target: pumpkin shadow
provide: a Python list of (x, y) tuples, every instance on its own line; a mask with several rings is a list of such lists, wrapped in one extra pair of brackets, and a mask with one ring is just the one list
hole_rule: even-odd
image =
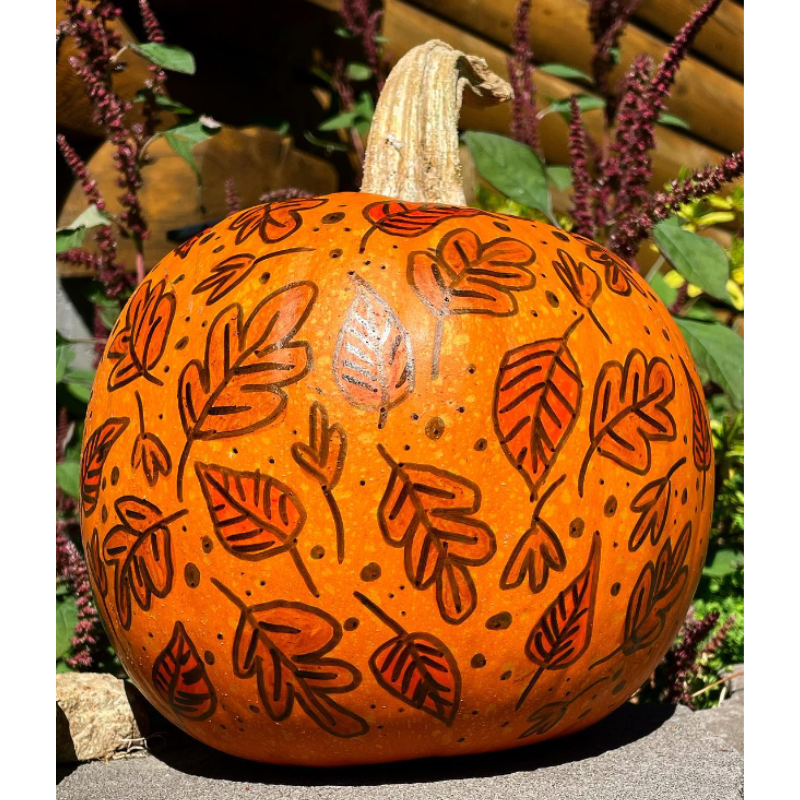
[(153, 753), (154, 757), (175, 770), (200, 777), (245, 783), (308, 787), (321, 786), (380, 786), (390, 784), (421, 784), (468, 778), (488, 778), (582, 761), (622, 747), (649, 735), (666, 723), (675, 714), (675, 707), (658, 705), (635, 705), (627, 703), (593, 726), (570, 736), (509, 750), (471, 755), (419, 759), (412, 762), (405, 761), (381, 764), (334, 768), (321, 768), (273, 765), (248, 761), (224, 754), (196, 741), (177, 729), (171, 729), (162, 751)]

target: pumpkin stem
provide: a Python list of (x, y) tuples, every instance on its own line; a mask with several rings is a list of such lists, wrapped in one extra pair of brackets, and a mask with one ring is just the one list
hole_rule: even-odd
[(379, 99), (370, 130), (366, 153), (362, 191), (407, 201), (466, 205), (462, 184), (458, 134), (458, 119), (462, 101), (477, 107), (486, 107), (510, 100), (513, 94), (510, 85), (490, 70), (483, 59), (467, 55), (438, 40), (432, 40), (411, 50), (398, 61), (388, 78)]

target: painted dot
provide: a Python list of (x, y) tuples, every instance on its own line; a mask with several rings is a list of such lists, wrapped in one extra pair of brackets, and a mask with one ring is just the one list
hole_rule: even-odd
[(209, 553), (213, 550), (214, 544), (212, 539), (208, 536), (204, 536), (201, 541), (201, 547), (205, 553)]
[(261, 712), (260, 711), (259, 707), (251, 703), (248, 707), (251, 712), (256, 714)]
[(571, 237), (557, 230), (551, 231), (551, 235), (560, 240), (564, 242), (569, 242)]
[(488, 443), (485, 438), (481, 438), (476, 441), (474, 445), (474, 450), (481, 452), (485, 451), (487, 449)]
[(497, 221), (493, 223), (495, 227), (506, 232), (510, 232), (511, 228), (507, 224)]
[(685, 506), (688, 500), (688, 493), (686, 489), (685, 487), (681, 495), (681, 503)]
[(213, 249), (212, 253), (217, 253), (221, 252), (225, 249), (225, 245), (220, 245)]
[(107, 521), (108, 517), (108, 512), (107, 508), (104, 504), (101, 511), (101, 516), (103, 524)]
[(322, 223), (328, 225), (337, 223), (344, 219), (345, 215), (343, 212), (336, 212), (325, 215), (322, 219)]
[(211, 232), (201, 239), (200, 238), (199, 244), (201, 245), (206, 243), (211, 240), (215, 236), (214, 232)]
[(578, 717), (578, 719), (581, 719), (590, 714), (592, 710), (591, 708), (586, 708)]
[(616, 512), (618, 507), (618, 503), (616, 497), (612, 495), (606, 501), (604, 507), (604, 513), (606, 517), (612, 517)]
[(621, 584), (618, 582), (616, 582), (612, 585), (611, 590), (611, 596), (615, 596), (619, 595), (621, 588)]
[(270, 279), (271, 277), (271, 273), (267, 272), (265, 272), (260, 275), (259, 279), (259, 283), (262, 285), (266, 284)]
[(443, 436), (445, 429), (445, 421), (440, 417), (437, 416), (430, 419), (426, 424), (425, 429), (425, 433), (428, 438), (432, 440), (438, 440)]
[(500, 681), (505, 681), (511, 678), (512, 674), (512, 671), (508, 670), (510, 671), (505, 671), (500, 677)]
[(111, 476), (111, 482), (112, 486), (116, 486), (119, 480), (120, 474), (119, 468), (116, 466), (112, 469)]
[(375, 562), (369, 562), (361, 571), (360, 576), (363, 581), (370, 582), (377, 580), (381, 575), (381, 566)]
[(329, 256), (334, 259), (338, 258), (342, 255), (343, 251), (342, 250), (337, 248), (331, 251), (330, 250)]
[(617, 682), (622, 675), (625, 668), (620, 668), (614, 672), (612, 676), (612, 680)]
[(325, 554), (325, 550), (323, 546), (319, 545), (315, 545), (310, 552), (310, 557), (315, 560), (319, 560), (323, 558)]
[(476, 653), (472, 658), (470, 663), (473, 669), (478, 669), (482, 668), (487, 664), (485, 656), (481, 653)]
[(576, 518), (570, 523), (569, 532), (570, 537), (575, 538), (580, 538), (584, 534), (585, 530), (585, 521), (581, 518)]
[(214, 665), (215, 661), (215, 656), (211, 651), (207, 650), (204, 654), (204, 661), (209, 665)]
[(626, 685), (626, 681), (621, 681), (613, 687), (612, 692), (613, 695), (620, 693), (625, 686)]
[(180, 350), (184, 349), (187, 345), (189, 341), (189, 337), (184, 335), (175, 345), (175, 349)]
[(199, 585), (201, 576), (200, 571), (194, 563), (190, 562), (186, 564), (184, 571), (184, 577), (187, 584), (190, 588), (195, 588)]
[(557, 308), (559, 306), (560, 302), (557, 296), (553, 292), (548, 290), (545, 294), (545, 296), (548, 302), (553, 308)]
[(508, 612), (500, 612), (490, 617), (486, 622), (486, 628), (490, 630), (504, 630), (509, 628), (513, 620), (512, 615)]
[(349, 631), (354, 631), (360, 624), (357, 618), (353, 617), (346, 619), (343, 625), (344, 630)]

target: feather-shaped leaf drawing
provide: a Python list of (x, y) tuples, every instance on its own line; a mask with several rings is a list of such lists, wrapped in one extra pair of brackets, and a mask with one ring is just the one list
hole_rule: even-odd
[(557, 274), (577, 303), (584, 308), (591, 319), (606, 339), (611, 342), (610, 337), (594, 313), (593, 306), (602, 289), (601, 281), (595, 270), (583, 262), (577, 262), (572, 255), (559, 247), (557, 251), (558, 258), (552, 262)]
[(449, 726), (453, 723), (459, 706), (461, 691), (461, 675), (456, 661), (451, 652), (441, 640), (430, 634), (422, 632), (408, 632), (382, 609), (362, 594), (355, 591), (354, 596), (379, 619), (392, 630), (395, 635), (382, 644), (372, 655), (369, 662), (370, 668), (378, 684), (392, 695), (413, 708), (423, 711)]
[(633, 288), (642, 295), (646, 293), (639, 283), (635, 271), (622, 259), (613, 253), (583, 237), (577, 237), (586, 243), (586, 254), (588, 259), (604, 267), (606, 286), (614, 293), (629, 297)]
[(630, 596), (627, 608), (622, 644), (608, 654), (591, 665), (592, 669), (621, 653), (629, 655), (655, 644), (666, 628), (667, 614), (679, 599), (688, 583), (689, 566), (686, 562), (692, 537), (692, 524), (688, 521), (675, 542), (670, 537), (665, 541), (655, 562), (649, 561), (642, 570)]
[(535, 594), (541, 592), (548, 583), (550, 571), (561, 572), (566, 568), (567, 562), (566, 555), (558, 535), (548, 523), (541, 516), (543, 507), (551, 495), (564, 480), (566, 476), (562, 476), (549, 487), (542, 495), (535, 507), (530, 526), (517, 543), (503, 571), (500, 582), (500, 588), (506, 590), (518, 587), (527, 579), (530, 591)]
[(112, 447), (129, 424), (129, 418), (122, 417), (108, 419), (94, 431), (84, 445), (81, 457), (81, 486), (80, 490), (82, 512), (85, 517), (91, 515), (97, 506), (102, 479), (103, 467)]
[(410, 336), (395, 313), (382, 297), (368, 284), (357, 276), (353, 276), (355, 287), (355, 296), (347, 312), (337, 340), (333, 361), (333, 373), (337, 384), (349, 402), (358, 407), (379, 412), (378, 427), (383, 427), (389, 410), (406, 399), (414, 388), (415, 368)]
[(209, 718), (215, 711), (217, 704), (216, 693), (209, 679), (204, 665), (182, 622), (176, 621), (171, 639), (166, 647), (155, 660), (152, 672), (153, 683), (167, 705), (181, 718), (194, 721), (201, 721)]
[(86, 546), (86, 558), (90, 573), (94, 580), (97, 592), (103, 599), (108, 594), (108, 580), (106, 566), (102, 559), (101, 548), (98, 530), (94, 528), (90, 539)]
[(633, 499), (631, 503), (631, 510), (639, 516), (629, 539), (628, 548), (633, 552), (639, 549), (648, 538), (653, 546), (657, 545), (660, 540), (668, 518), (672, 493), (672, 475), (686, 462), (686, 458), (682, 458), (670, 468), (665, 476), (649, 483), (642, 488)]
[(338, 621), (322, 610), (302, 603), (279, 600), (248, 606), (227, 587), (213, 577), (210, 582), (239, 609), (240, 616), (233, 646), (233, 667), (235, 675), (242, 679), (256, 678), (259, 696), (268, 715), (275, 721), (284, 720), (292, 714), (296, 701), (311, 720), (328, 733), (341, 738), (351, 738), (365, 734), (369, 730), (366, 721), (336, 701), (333, 696), (351, 691), (361, 684), (362, 677), (357, 668), (343, 660), (327, 656), (342, 639), (342, 628)]
[(225, 297), (238, 286), (262, 263), (276, 257), (303, 252), (312, 252), (313, 248), (297, 247), (276, 251), (257, 258), (251, 253), (240, 253), (230, 256), (211, 268), (210, 273), (191, 290), (193, 295), (207, 294), (206, 305), (211, 306)]
[(518, 738), (522, 739), (537, 735), (545, 735), (559, 724), (574, 703), (609, 677), (603, 677), (593, 682), (568, 700), (549, 703), (539, 708), (530, 715), (527, 720), (530, 725)]
[(115, 600), (120, 623), (125, 630), (129, 630), (132, 619), (132, 606), (133, 600), (144, 612), (150, 609), (153, 597), (165, 598), (170, 592), (174, 575), (170, 525), (187, 512), (183, 510), (164, 517), (160, 509), (152, 503), (130, 496), (124, 496), (115, 501), (115, 509), (120, 521), (106, 536), (103, 543), (103, 558), (115, 570)]
[(158, 436), (145, 430), (144, 411), (141, 397), (137, 391), (135, 397), (137, 402), (139, 423), (139, 432), (134, 442), (131, 457), (131, 467), (135, 470), (141, 468), (149, 485), (153, 488), (161, 475), (166, 477), (170, 474), (172, 467), (171, 457), (166, 447)]
[(241, 245), (257, 232), (264, 243), (273, 244), (281, 241), (292, 235), (302, 224), (301, 212), (314, 209), (328, 202), (326, 198), (315, 198), (296, 198), (283, 201), (258, 205), (247, 209), (238, 214), (229, 225), (229, 230), (236, 231), (235, 241), (237, 245)]
[(407, 280), (436, 319), (436, 327), (432, 365), (432, 378), (438, 377), (440, 351), (444, 318), (453, 314), (484, 314), (494, 316), (510, 316), (517, 313), (518, 307), (514, 292), (531, 289), (535, 284), (535, 276), (526, 267), (535, 261), (534, 251), (526, 244), (515, 239), (504, 237), (483, 243), (472, 230), (458, 229), (449, 232), (442, 238), (435, 252), (427, 251), (414, 251), (408, 257)]
[(333, 493), (343, 471), (347, 450), (347, 436), (342, 426), (338, 423), (330, 424), (327, 411), (321, 403), (315, 401), (311, 408), (309, 418), (309, 443), (295, 442), (291, 449), (293, 457), (303, 470), (314, 478), (320, 485), (334, 522), (337, 546), (337, 563), (343, 563), (345, 552), (345, 535), (342, 515)]
[(566, 588), (562, 590), (546, 610), (531, 631), (525, 647), (526, 656), (538, 667), (518, 700), (516, 708), (521, 708), (531, 690), (545, 670), (564, 669), (575, 663), (585, 652), (591, 640), (600, 561), (601, 542), (599, 533), (594, 533), (590, 554), (586, 566)]
[(288, 486), (272, 477), (258, 472), (241, 472), (220, 466), (208, 465), (197, 462), (195, 468), (218, 539), (225, 549), (238, 558), (253, 561), (269, 558), (288, 552), (310, 592), (318, 597), (318, 591), (297, 550), (297, 541), (305, 523), (307, 514), (298, 497)]
[(508, 351), (502, 359), (495, 386), (493, 416), (495, 432), (505, 455), (525, 480), (532, 494), (537, 492), (573, 429), (580, 411), (583, 385), (578, 365), (568, 347), (568, 339), (584, 317), (579, 317), (569, 326), (562, 337), (543, 340)]
[(437, 603), (442, 619), (451, 624), (460, 624), (474, 612), (477, 601), (477, 593), (468, 568), (487, 563), (496, 551), (495, 535), (487, 524), (475, 518), (481, 507), (481, 494), (478, 485), (465, 478), (448, 471), (421, 464), (400, 464), (394, 461), (382, 445), (378, 445), (379, 452), (391, 467), (391, 475), (378, 511), (379, 525), (385, 541), (392, 546), (405, 549), (405, 572), (416, 589), (425, 590), (435, 584)]
[(272, 293), (255, 307), (245, 323), (241, 306), (234, 304), (222, 310), (212, 322), (208, 335), (204, 360), (191, 360), (184, 369), (179, 379), (179, 406), (181, 419), (187, 440), (178, 468), (178, 497), (182, 497), (183, 475), (193, 441), (234, 437), (273, 424), (285, 407), (288, 399), (284, 388), (302, 379), (310, 369), (311, 354), (308, 342), (293, 340), (310, 314), (317, 292), (316, 286), (308, 281), (288, 285)]
[(427, 203), (421, 204), (392, 201), (381, 201), (365, 206), (363, 214), (371, 226), (362, 239), (360, 252), (364, 252), (369, 237), (377, 230), (387, 235), (407, 238), (419, 236), (430, 231), (439, 224), (449, 219), (472, 217), (486, 213), (477, 209), (466, 207)]
[(692, 450), (693, 460), (697, 469), (703, 473), (703, 498), (705, 497), (706, 485), (706, 478), (712, 466), (714, 454), (707, 407), (685, 362), (681, 359), (682, 366), (684, 371), (689, 392), (692, 411)]
[(154, 286), (151, 281), (146, 281), (138, 287), (129, 301), (126, 311), (125, 323), (112, 338), (108, 347), (107, 356), (114, 364), (108, 379), (108, 390), (114, 391), (141, 377), (160, 386), (163, 382), (151, 374), (164, 353), (177, 303), (173, 292), (165, 293), (166, 281), (162, 280)]
[(676, 435), (675, 420), (667, 407), (675, 394), (674, 378), (668, 363), (660, 357), (654, 357), (649, 362), (640, 350), (632, 349), (623, 365), (617, 361), (609, 361), (602, 367), (596, 383), (590, 422), (590, 446), (581, 466), (578, 485), (581, 496), (590, 459), (597, 452), (639, 475), (644, 475), (649, 471), (651, 463), (651, 442), (674, 440)]

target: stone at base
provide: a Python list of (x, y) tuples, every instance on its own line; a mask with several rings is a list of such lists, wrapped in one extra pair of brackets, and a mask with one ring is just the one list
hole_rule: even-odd
[(109, 674), (91, 673), (63, 673), (56, 676), (57, 723), (56, 728), (56, 764), (80, 761), (107, 760), (122, 752), (130, 751), (134, 743), (142, 738), (147, 712), (145, 702), (132, 685)]
[(334, 770), (301, 769), (255, 764), (229, 757), (186, 739), (176, 739), (156, 755), (137, 760), (83, 765), (64, 777), (57, 788), (57, 800), (173, 800), (180, 797), (195, 800), (457, 800), (515, 800), (545, 797), (551, 800), (739, 800), (743, 795), (743, 759), (735, 749), (706, 730), (699, 716), (684, 708), (627, 705), (599, 724), (575, 736), (520, 749), (491, 754)]

